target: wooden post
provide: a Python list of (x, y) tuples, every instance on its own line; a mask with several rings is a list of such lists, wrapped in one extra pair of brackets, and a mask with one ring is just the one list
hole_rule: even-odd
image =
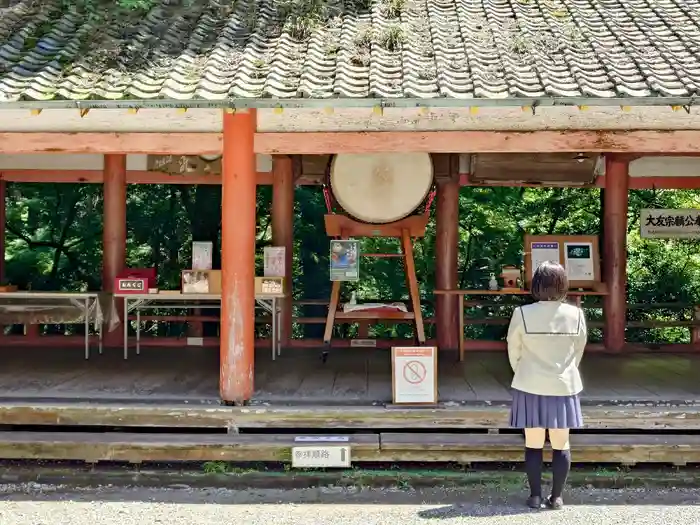
[[(6, 183), (4, 180), (0, 180), (0, 284), (7, 284), (5, 281), (5, 235), (6, 213)], [(5, 326), (0, 325), (0, 336), (4, 335)]]
[[(120, 154), (106, 154), (104, 159), (103, 210), (103, 260), (102, 287), (105, 292), (114, 293), (114, 281), (118, 274), (125, 268), (126, 260), (126, 155)], [(104, 342), (105, 346), (121, 346), (123, 342), (123, 330), (118, 327), (111, 332), (103, 325)], [(116, 312), (123, 312), (122, 301), (116, 301)]]
[(252, 398), (254, 383), (255, 297), (254, 293), (256, 222), (256, 162), (254, 150), (254, 137), (256, 126), (256, 114), (254, 110), (240, 110), (234, 113), (225, 111), (223, 118), (222, 222), (222, 298), (220, 360), (220, 396), (225, 402), (240, 404)]
[(283, 347), (289, 346), (292, 336), (292, 319), (293, 315), (292, 284), (293, 244), (294, 200), (294, 179), (293, 166), (291, 157), (282, 155), (275, 155), (272, 159), (273, 185), (272, 202), (272, 241), (274, 246), (280, 246), (285, 248), (285, 298), (280, 300), (281, 314), (281, 343)]
[[(436, 205), (436, 244), (435, 251), (436, 267), (435, 285), (438, 290), (455, 290), (458, 286), (459, 197), (459, 181), (451, 179), (438, 179)], [(457, 297), (448, 295), (435, 295), (435, 302), (437, 343), (440, 350), (458, 350), (458, 337), (464, 337), (459, 333), (458, 312), (459, 306)]]
[(606, 184), (604, 200), (603, 233), (603, 275), (608, 294), (605, 298), (603, 315), (605, 321), (603, 333), (605, 346), (607, 350), (618, 352), (623, 350), (625, 343), (626, 311), (627, 216), (628, 208), (629, 175), (628, 170), (629, 164), (627, 160), (611, 156), (606, 158)]
[(5, 274), (5, 237), (6, 215), (6, 182), (0, 179), (0, 283), (4, 284)]

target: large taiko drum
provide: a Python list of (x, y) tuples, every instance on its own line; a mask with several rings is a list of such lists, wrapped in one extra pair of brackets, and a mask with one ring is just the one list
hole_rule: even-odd
[(378, 224), (395, 222), (412, 214), (426, 199), (433, 185), (433, 167), (430, 153), (383, 153), (381, 154), (339, 154), (334, 157), (330, 168), (329, 183), (333, 197), (340, 207), (349, 215), (359, 221)]

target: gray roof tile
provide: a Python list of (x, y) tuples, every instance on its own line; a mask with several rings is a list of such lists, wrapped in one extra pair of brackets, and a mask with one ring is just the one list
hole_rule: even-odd
[(222, 99), (243, 97), (304, 98), (416, 98), (601, 97), (693, 96), (700, 92), (700, 0), (443, 0), (329, 0), (327, 12), (317, 13), (317, 23), (311, 24), (312, 15), (300, 13), (301, 0), (200, 0), (185, 9), (178, 0), (165, 0), (147, 13), (129, 13), (108, 7), (97, 17), (61, 10), (62, 0), (22, 0), (0, 10), (0, 101), (68, 99)]

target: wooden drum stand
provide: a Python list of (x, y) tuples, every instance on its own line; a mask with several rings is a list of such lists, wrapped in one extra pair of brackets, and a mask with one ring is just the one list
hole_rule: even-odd
[[(324, 218), (327, 235), (332, 238), (343, 239), (362, 237), (375, 237), (396, 238), (400, 240), (401, 252), (397, 254), (359, 254), (366, 257), (395, 257), (403, 259), (405, 275), (411, 310), (403, 313), (390, 308), (355, 312), (347, 312), (339, 311), (341, 281), (333, 281), (324, 335), (324, 343), (330, 347), (334, 325), (360, 320), (414, 320), (415, 336), (419, 344), (425, 344), (426, 340), (415, 267), (412, 238), (424, 237), (429, 218), (427, 214), (413, 215), (398, 221), (386, 224), (371, 224), (359, 222), (345, 215), (326, 214)], [(327, 348), (323, 353), (324, 363), (328, 354)]]

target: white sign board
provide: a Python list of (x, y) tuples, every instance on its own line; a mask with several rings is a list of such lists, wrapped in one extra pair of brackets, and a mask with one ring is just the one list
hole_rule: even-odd
[(392, 368), (393, 400), (394, 404), (437, 404), (437, 347), (393, 347), (392, 352)]
[(292, 468), (349, 468), (351, 465), (351, 447), (348, 445), (304, 445), (306, 446), (292, 447)]
[(263, 248), (264, 266), (264, 277), (285, 277), (285, 257), (286, 251), (285, 247), (271, 246)]
[(594, 280), (595, 276), (593, 254), (593, 247), (592, 243), (580, 242), (566, 242), (564, 245), (564, 264), (569, 281), (583, 281)]
[(691, 239), (700, 238), (700, 209), (642, 209), (640, 216), (640, 233), (642, 238), (686, 238)]
[(213, 243), (206, 241), (194, 241), (192, 244), (192, 270), (211, 270), (213, 262)]
[(560, 258), (559, 253), (559, 242), (531, 242), (531, 271), (533, 276), (539, 265), (545, 262), (552, 262), (559, 263)]

